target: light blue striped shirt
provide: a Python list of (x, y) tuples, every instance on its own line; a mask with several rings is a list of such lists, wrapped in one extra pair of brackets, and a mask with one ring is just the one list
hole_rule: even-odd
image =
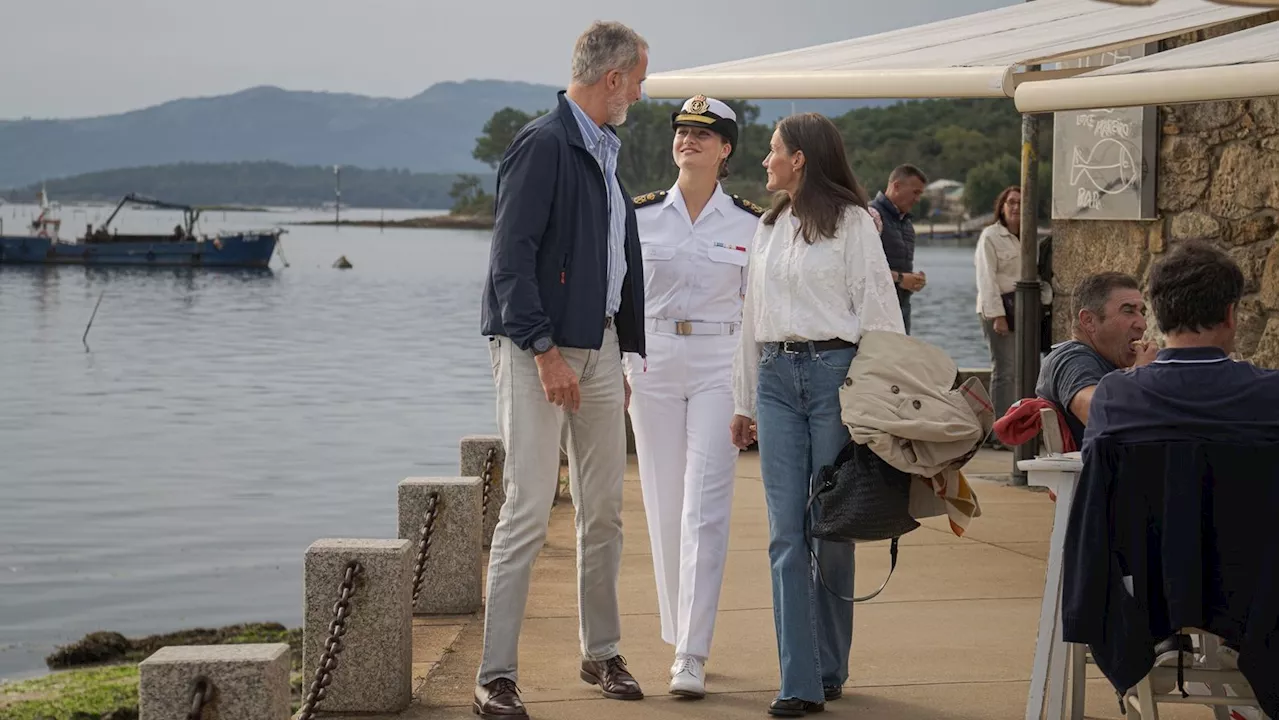
[(609, 206), (607, 286), (605, 317), (614, 317), (620, 308), (623, 281), (627, 270), (625, 243), (626, 202), (616, 177), (618, 159), (621, 143), (617, 136), (597, 126), (579, 105), (566, 95), (566, 99), (573, 111), (586, 146), (601, 168), (606, 184)]

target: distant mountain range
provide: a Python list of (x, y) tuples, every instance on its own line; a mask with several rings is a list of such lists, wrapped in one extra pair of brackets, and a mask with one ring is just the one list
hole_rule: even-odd
[[(91, 172), (6, 191), (0, 190), (0, 200), (22, 203), (35, 203), (44, 189), (51, 200), (66, 202), (116, 202), (131, 192), (176, 203), (200, 206), (218, 205), (296, 207), (317, 207), (334, 202), (336, 179), (331, 167), (291, 165), (272, 161), (234, 163), (182, 163)], [(367, 170), (348, 166), (344, 168), (340, 177), (343, 204), (351, 207), (382, 208), (448, 209), (455, 203), (450, 193), (458, 175), (421, 173), (384, 169)], [(477, 175), (482, 190), (492, 193), (495, 178), (492, 172)]]
[[(402, 169), (417, 173), (486, 173), (491, 169), (470, 157), (476, 138), (491, 115), (506, 106), (529, 112), (553, 107), (558, 87), (494, 80), (437, 83), (417, 96), (405, 99), (374, 98), (361, 95), (294, 91), (262, 86), (223, 96), (182, 99), (122, 114), (80, 119), (0, 121), (0, 188), (16, 188), (43, 180), (111, 169), (163, 165), (186, 162), (219, 163), (270, 161), (302, 166), (350, 165), (368, 169)], [(761, 109), (760, 121), (770, 122), (794, 111), (816, 111), (836, 117), (854, 108), (889, 104), (894, 101), (822, 100), (804, 101), (770, 100), (755, 102)]]

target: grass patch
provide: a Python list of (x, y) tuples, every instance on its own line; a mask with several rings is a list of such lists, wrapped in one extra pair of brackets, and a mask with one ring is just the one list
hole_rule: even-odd
[(138, 715), (138, 669), (136, 665), (114, 666), (66, 671), (35, 679), (13, 683), (0, 684), (0, 720), (135, 720)]

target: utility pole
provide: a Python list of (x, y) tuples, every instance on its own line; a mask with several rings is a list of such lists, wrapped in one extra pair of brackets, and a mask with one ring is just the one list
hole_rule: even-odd
[[(1041, 313), (1038, 265), (1038, 173), (1039, 158), (1038, 153), (1039, 127), (1038, 116), (1029, 113), (1022, 115), (1020, 250), (1020, 275), (1015, 287), (1015, 332), (1016, 352), (1015, 383), (1017, 398), (1034, 397), (1040, 365), (1039, 344)], [(1013, 485), (1027, 485), (1026, 474), (1018, 468), (1017, 462), (1035, 458), (1037, 443), (1034, 439), (1015, 448), (1011, 479)], [(1040, 70), (1039, 65), (1027, 66), (1027, 73)]]
[(339, 225), (340, 219), (341, 196), (340, 183), (340, 165), (334, 165), (335, 183), (335, 227)]

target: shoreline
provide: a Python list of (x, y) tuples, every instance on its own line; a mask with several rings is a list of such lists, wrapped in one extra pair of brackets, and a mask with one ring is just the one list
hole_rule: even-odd
[(288, 224), (299, 226), (342, 226), (388, 228), (433, 229), (455, 229), (492, 230), (495, 223), (494, 218), (481, 216), (459, 215), (442, 215), (438, 216), (425, 216), (400, 220), (320, 220), (292, 222)]
[(289, 645), (291, 664), (290, 680), (293, 712), (299, 707), (303, 679), (301, 669), (303, 630), (269, 622), (240, 624), (217, 628), (196, 628), (138, 638), (128, 638), (116, 632), (94, 632), (73, 643), (56, 648), (45, 660), (47, 670), (44, 674), (22, 680), (0, 681), (0, 720), (24, 720), (28, 718), (48, 718), (56, 720), (135, 720), (138, 716), (138, 664), (164, 646), (258, 643), (285, 643)]

